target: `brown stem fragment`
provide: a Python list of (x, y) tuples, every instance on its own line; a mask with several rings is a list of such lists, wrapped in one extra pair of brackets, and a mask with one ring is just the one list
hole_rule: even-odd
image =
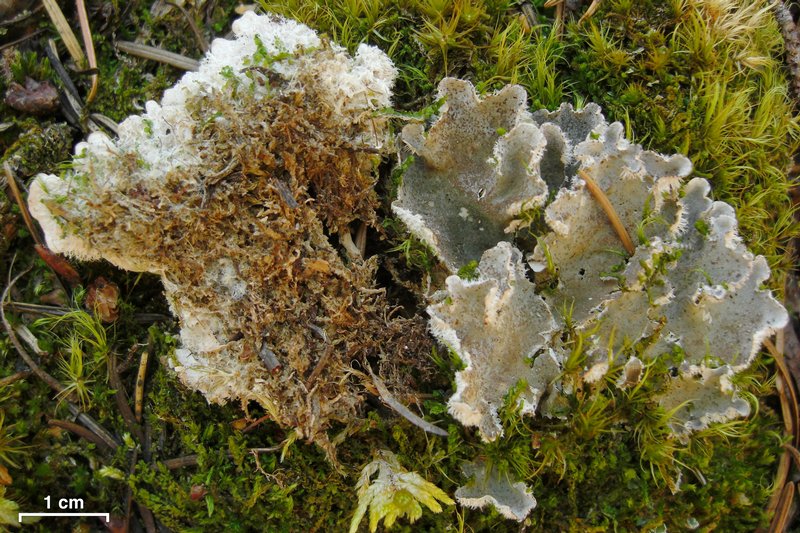
[(52, 419), (48, 421), (48, 425), (61, 428), (67, 430), (107, 451), (113, 451), (113, 447), (111, 447), (100, 437), (88, 429), (78, 424), (62, 420)]
[(579, 177), (584, 180), (589, 191), (606, 214), (613, 228), (622, 242), (623, 246), (630, 255), (634, 255), (635, 247), (627, 231), (622, 223), (613, 206), (604, 192), (590, 176), (583, 170), (578, 170)]
[(149, 355), (148, 351), (144, 350), (141, 357), (137, 374), (137, 378), (135, 388), (135, 416), (136, 422), (141, 423), (143, 410), (144, 395), (144, 391)]

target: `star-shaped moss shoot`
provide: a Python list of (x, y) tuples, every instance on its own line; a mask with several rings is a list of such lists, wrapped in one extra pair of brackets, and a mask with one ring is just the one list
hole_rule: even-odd
[(373, 187), (376, 158), (387, 139), (387, 123), (373, 112), (389, 105), (395, 70), (385, 53), (364, 44), (353, 57), (300, 24), (269, 15), (246, 14), (232, 25), (236, 40), (217, 39), (197, 72), (187, 73), (176, 86), (166, 91), (161, 104), (148, 101), (144, 115), (130, 117), (120, 124), (118, 140), (96, 132), (78, 146), (72, 168), (61, 176), (41, 175), (32, 183), (29, 204), (44, 229), (50, 249), (88, 260), (105, 259), (124, 269), (154, 273), (162, 277), (167, 298), (181, 325), (181, 344), (171, 363), (184, 383), (202, 392), (210, 402), (255, 401), (264, 406), (277, 422), (296, 429), (301, 436), (325, 445), (330, 422), (353, 423), (362, 398), (357, 385), (347, 378), (350, 362), (383, 353), (397, 361), (417, 352), (415, 343), (425, 342), (423, 320), (385, 320), (388, 305), (374, 286), (375, 262), (344, 256), (336, 235), (353, 248), (348, 228), (352, 222), (374, 223), (377, 200)]
[[(398, 518), (405, 517), (412, 523), (422, 516), (422, 504), (436, 514), (442, 511), (442, 505), (453, 505), (454, 501), (443, 491), (414, 472), (410, 472), (401, 466), (395, 455), (388, 451), (383, 450), (378, 453), (378, 457), (363, 468), (356, 487), (359, 499), (357, 508), (351, 522), (350, 533), (355, 533), (363, 517), (369, 508), (369, 527), (371, 532), (375, 532), (380, 521), (384, 520), (384, 525), (388, 530)], [(377, 472), (377, 478), (371, 479)]]

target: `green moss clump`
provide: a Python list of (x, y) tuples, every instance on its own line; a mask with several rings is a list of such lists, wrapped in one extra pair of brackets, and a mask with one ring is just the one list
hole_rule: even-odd
[(736, 206), (741, 233), (753, 251), (766, 256), (774, 273), (769, 286), (780, 292), (791, 259), (783, 253), (790, 238), (797, 235), (798, 227), (793, 220), (786, 169), (800, 143), (800, 135), (781, 58), (783, 42), (767, 2), (720, 3), (695, 0), (664, 2), (605, 1), (601, 10), (585, 27), (570, 26), (566, 34), (566, 56), (570, 65), (569, 84), (574, 95), (600, 104), (608, 118), (624, 122), (629, 138), (662, 153), (684, 153), (695, 165), (695, 174), (711, 180), (714, 197)]
[[(771, 361), (761, 355), (749, 372), (736, 376), (757, 412), (747, 420), (712, 427), (684, 442), (666, 439), (668, 414), (654, 404), (651, 385), (669, 377), (668, 361), (651, 365), (642, 387), (621, 389), (614, 384), (619, 368), (602, 382), (577, 386), (564, 406), (565, 419), (522, 418), (516, 409), (512, 390), (501, 415), (506, 437), (488, 445), (449, 418), (445, 409), (459, 361), (442, 350), (433, 358), (439, 371), (425, 386), (424, 416), (450, 432), (447, 438), (429, 436), (375, 401), (366, 419), (337, 447), (342, 476), (315, 446), (293, 441), (292, 434), (267, 421), (246, 432), (243, 428), (266, 413), (251, 405), (246, 422), (238, 405), (209, 406), (199, 394), (186, 392), (163, 364), (173, 347), (174, 325), (161, 325), (150, 344), (151, 368), (145, 391), (146, 442), (132, 440), (100, 365), (91, 387), (90, 414), (126, 443), (109, 455), (73, 435), (47, 426), (47, 417), (68, 417), (49, 388), (31, 376), (0, 389), (0, 407), (4, 415), (0, 446), (30, 446), (10, 455), (17, 467), (0, 458), (14, 479), (6, 494), (24, 510), (42, 510), (45, 495), (85, 498), (86, 509), (124, 516), (127, 492), (151, 509), (159, 522), (177, 531), (235, 530), (345, 531), (356, 507), (356, 475), (378, 449), (392, 449), (402, 464), (452, 495), (461, 482), (460, 463), (481, 456), (530, 486), (539, 503), (525, 523), (529, 530), (560, 531), (654, 530), (752, 531), (767, 524), (766, 505), (785, 438), (772, 393)], [(714, 187), (713, 195), (737, 207), (741, 233), (755, 252), (767, 255), (774, 272), (770, 285), (779, 290), (790, 260), (782, 251), (796, 233), (784, 170), (798, 146), (798, 128), (781, 63), (781, 38), (765, 2), (733, 2), (723, 11), (713, 7), (723, 3), (700, 0), (604, 0), (600, 11), (582, 26), (569, 22), (559, 39), (543, 9), (540, 27), (529, 28), (511, 1), (351, 0), (263, 1), (265, 9), (299, 19), (353, 50), (361, 42), (373, 43), (389, 53), (399, 70), (395, 107), (411, 112), (433, 103), (433, 89), (444, 75), (466, 77), (488, 92), (510, 82), (525, 85), (532, 108), (555, 108), (564, 100), (599, 103), (609, 119), (624, 122), (629, 137), (661, 153), (685, 153)], [(180, 71), (116, 53), (108, 29), (95, 33), (101, 82), (94, 109), (119, 121), (174, 82)], [(367, 250), (382, 254), (381, 282), (394, 302), (407, 302), (407, 312), (420, 312), (424, 278), (436, 270), (432, 255), (388, 219), (393, 182), (388, 164), (383, 171), (383, 241), (369, 239)], [(197, 58), (200, 50), (178, 11), (155, 20), (148, 4), (134, 0), (125, 11), (112, 2), (120, 39), (137, 39)], [(151, 279), (116, 273), (124, 299), (122, 320), (107, 329), (107, 343), (121, 359), (148, 335), (132, 314), (145, 310), (165, 311)], [(455, 506), (438, 515), (426, 513), (413, 526), (399, 521), (392, 531), (518, 531), (521, 526), (487, 510), (473, 511)], [(20, 300), (32, 302), (53, 287), (52, 276), (40, 262), (20, 285)], [(230, 22), (235, 2), (224, 1), (202, 17), (206, 34), (223, 34)], [(42, 358), (43, 367), (57, 376), (60, 353), (76, 328), (64, 323)], [(28, 151), (49, 124), (18, 120), (0, 103), (2, 121), (32, 132), (14, 146)], [(0, 332), (0, 372), (6, 377), (21, 368), (6, 335)], [(25, 155), (27, 174), (56, 166), (60, 156), (45, 159)], [(76, 526), (69, 519), (52, 519), (28, 528), (35, 532)], [(577, 348), (567, 369), (580, 384), (581, 350)], [(136, 356), (122, 378), (126, 391), (134, 391)], [(197, 463), (171, 469), (169, 460), (192, 455)], [(27, 240), (17, 239), (23, 264), (32, 257)], [(103, 466), (122, 472), (122, 480), (100, 474)], [(88, 275), (109, 267), (83, 265)], [(71, 142), (65, 142), (49, 152), (61, 154)], [(532, 226), (540, 224), (540, 213), (531, 213)], [(10, 251), (0, 263), (10, 264)]]

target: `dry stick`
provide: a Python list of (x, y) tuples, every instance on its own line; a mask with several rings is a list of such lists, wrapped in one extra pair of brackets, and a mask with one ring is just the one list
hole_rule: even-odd
[(369, 372), (381, 398), (386, 404), (412, 423), (427, 432), (440, 436), (447, 437), (448, 432), (429, 422), (421, 418), (399, 402), (394, 398), (380, 378), (373, 373), (371, 368), (367, 367)]
[(550, 8), (555, 7), (556, 9), (553, 26), (557, 37), (561, 36), (563, 32), (564, 22), (564, 8), (565, 0), (547, 0), (542, 7), (546, 8)]
[(55, 0), (42, 0), (45, 8), (51, 20), (56, 28), (73, 60), (78, 64), (79, 68), (83, 68), (86, 63), (86, 58), (74, 34), (60, 8)]
[[(787, 447), (781, 457), (776, 475), (775, 486), (780, 488), (771, 496), (767, 509), (768, 514), (773, 516), (769, 531), (783, 532), (788, 511), (787, 506), (791, 506), (795, 487), (793, 483), (786, 484), (791, 465), (793, 453)], [(764, 344), (774, 359), (778, 368), (779, 374), (776, 378), (776, 385), (781, 403), (785, 427), (796, 444), (797, 438), (797, 411), (798, 407), (796, 394), (791, 381), (791, 377), (782, 355), (777, 349), (770, 339), (765, 339)], [(791, 487), (791, 494), (787, 495), (787, 487)], [(788, 395), (791, 399), (787, 398), (785, 390), (789, 391)]]
[[(5, 314), (4, 306), (0, 305), (0, 316), (9, 338), (17, 351), (31, 370), (54, 390), (58, 393), (62, 393), (65, 389), (57, 380), (41, 369), (23, 347), (19, 341)], [(5, 302), (9, 291), (18, 280), (29, 271), (31, 267), (30, 266), (14, 278), (10, 280), (0, 296), (0, 302)], [(9, 275), (10, 277), (11, 268), (9, 268)], [(12, 260), (12, 267), (15, 260)]]
[(92, 102), (96, 95), (99, 83), (99, 77), (97, 73), (97, 63), (88, 16), (85, 5), (84, 0), (76, 0), (76, 9), (78, 16), (84, 46), (88, 60), (88, 67), (93, 70), (91, 77), (91, 85), (90, 90), (86, 98), (86, 106)]
[[(42, 369), (38, 365), (22, 346), (15, 332), (11, 326), (5, 314), (4, 306), (0, 305), (0, 316), (9, 338), (17, 351), (34, 374), (41, 379), (57, 393), (62, 394), (65, 389), (62, 384)], [(82, 412), (69, 400), (68, 406), (72, 414), (110, 448), (115, 448), (118, 444), (112, 435), (87, 414)], [(14, 278), (10, 280), (0, 296), (0, 302), (4, 302), (10, 290), (22, 276), (28, 272), (31, 267), (29, 267)], [(66, 395), (67, 399), (74, 399), (74, 392)], [(9, 278), (14, 262), (15, 256), (9, 269)]]
[(635, 251), (635, 247), (628, 233), (612, 205), (602, 189), (597, 184), (584, 170), (578, 170), (579, 177), (583, 179), (589, 191), (601, 207), (607, 216), (613, 228), (617, 234), (626, 250), (632, 256)]
[(779, 504), (777, 508), (776, 513), (770, 525), (769, 533), (782, 533), (786, 531), (795, 494), (796, 488), (793, 482), (788, 482), (783, 488), (780, 494)]
[(777, 0), (772, 3), (773, 12), (784, 40), (784, 47), (786, 51), (786, 63), (789, 68), (791, 76), (791, 85), (796, 99), (800, 94), (800, 38), (797, 33), (797, 29), (790, 11), (783, 1)]
[(21, 371), (6, 377), (0, 380), (0, 388), (10, 385), (20, 380), (24, 379), (28, 377), (32, 374), (32, 371)]
[(127, 396), (119, 375), (116, 354), (112, 352), (108, 355), (109, 377), (111, 385), (115, 390), (115, 399), (121, 414), (129, 429), (139, 443), (143, 443), (144, 439), (144, 435), (133, 412), (130, 407)]
[[(126, 489), (125, 519), (124, 522), (125, 526), (123, 530), (126, 532), (131, 531), (130, 526), (130, 522), (133, 499), (133, 493), (132, 488), (129, 484)], [(132, 476), (135, 472), (136, 465), (138, 458), (138, 449), (134, 449), (131, 458), (130, 466), (128, 474), (128, 477)]]
[(306, 389), (310, 390), (315, 382), (318, 378), (322, 371), (327, 365), (329, 361), (333, 351), (333, 347), (330, 345), (328, 345), (309, 376), (304, 385), (305, 385)]
[(593, 0), (592, 2), (578, 22), (578, 26), (582, 24), (589, 18), (593, 16), (595, 12), (599, 9), (602, 0)]
[(538, 14), (535, 7), (531, 1), (524, 1), (520, 6), (527, 23), (529, 29), (535, 28), (538, 24)]
[(242, 430), (242, 433), (247, 433), (251, 431), (265, 421), (270, 419), (270, 415), (264, 415), (253, 422)]
[(107, 446), (113, 449), (117, 448), (120, 444), (113, 435), (104, 428), (90, 416), (82, 411), (73, 402), (68, 402), (67, 405), (72, 415), (80, 422), (105, 442)]
[(162, 465), (169, 470), (172, 470), (184, 467), (191, 466), (196, 466), (198, 463), (198, 455), (194, 454), (195, 455), (191, 455), (170, 459), (168, 459), (161, 462)]
[(195, 71), (199, 70), (199, 61), (171, 52), (157, 48), (132, 42), (124, 41), (116, 41), (115, 46), (123, 52), (146, 59), (158, 61), (184, 70)]
[(137, 422), (141, 423), (142, 417), (144, 397), (144, 390), (149, 354), (147, 350), (143, 350), (140, 360), (135, 387), (135, 417)]
[(209, 47), (208, 43), (205, 37), (199, 29), (192, 15), (181, 5), (171, 0), (167, 0), (167, 4), (177, 8), (181, 11), (195, 36), (199, 46), (204, 53), (208, 51)]
[(76, 88), (59, 57), (57, 48), (55, 42), (49, 38), (45, 51), (51, 65), (55, 71), (62, 83), (64, 91), (59, 93), (61, 103), (61, 107), (69, 123), (77, 128), (85, 130), (84, 126), (81, 122), (81, 116), (83, 107), (82, 100)]
[(158, 531), (153, 514), (145, 505), (137, 501), (136, 500), (136, 504), (145, 526), (145, 530), (149, 533), (155, 533)]
[(790, 437), (795, 435), (794, 417), (790, 403), (785, 392), (786, 386), (785, 381), (779, 374), (776, 378), (776, 388), (779, 394), (779, 398), (780, 402), (785, 431)]
[(556, 7), (554, 26), (556, 34), (559, 39), (563, 36), (565, 24), (565, 0), (561, 0)]
[(789, 452), (793, 459), (797, 467), (800, 468), (800, 450), (791, 445), (787, 443), (783, 445), (783, 448)]
[[(62, 316), (74, 311), (74, 309), (62, 307), (28, 303), (24, 302), (11, 301), (1, 303), (4, 307), (18, 313), (26, 313), (50, 316)], [(157, 313), (137, 313), (133, 315), (134, 321), (141, 324), (146, 324), (154, 322), (165, 321), (171, 320), (171, 317)]]
[(104, 448), (108, 451), (113, 451), (114, 447), (110, 447), (104, 440), (88, 429), (80, 425), (71, 422), (54, 419), (48, 420), (48, 425), (65, 429), (73, 433), (86, 440), (95, 444), (99, 447)]
[(95, 122), (95, 123), (111, 132), (115, 136), (119, 136), (119, 125), (113, 120), (109, 117), (105, 115), (98, 113), (90, 113), (89, 118)]
[(72, 287), (80, 283), (80, 277), (73, 267), (62, 257), (50, 251), (45, 245), (33, 221), (26, 203), (23, 198), (17, 182), (15, 174), (11, 169), (7, 161), (3, 165), (8, 185), (12, 192), (12, 195), (19, 208), (26, 226), (35, 241), (35, 249), (37, 253), (47, 264), (55, 274), (59, 287), (66, 293), (65, 288), (61, 282), (61, 277), (65, 278)]
[[(195, 454), (169, 459), (160, 462), (163, 466), (169, 470), (173, 470), (179, 468), (198, 465), (198, 455)], [(283, 444), (262, 448), (249, 448), (247, 451), (251, 453), (269, 453), (278, 451), (283, 448)], [(227, 455), (232, 458), (232, 453), (228, 452)], [(153, 464), (152, 467), (155, 468), (157, 464)]]
[[(39, 29), (32, 32), (12, 41), (3, 43), (0, 47), (0, 52), (7, 48), (10, 48), (15, 46), (26, 41), (37, 37), (45, 31), (44, 29)], [(0, 27), (2, 26), (0, 23)]]
[(361, 222), (357, 231), (355, 243), (359, 250), (360, 254), (362, 258), (366, 258), (367, 229), (367, 223)]
[[(793, 379), (789, 370), (786, 365), (784, 357), (777, 349), (770, 339), (765, 339), (764, 344), (768, 351), (775, 361), (779, 371), (783, 379), (784, 385), (789, 394), (788, 405), (789, 408), (788, 413), (784, 412), (784, 420), (788, 416), (792, 419), (786, 423), (793, 438), (794, 446), (800, 449), (800, 408), (798, 402), (798, 396), (793, 384)], [(783, 405), (783, 394), (781, 396)], [(778, 393), (782, 392), (780, 388)]]
[(36, 244), (44, 247), (44, 243), (39, 234), (34, 224), (31, 216), (27, 208), (27, 204), (24, 200), (16, 180), (15, 174), (11, 169), (9, 164), (6, 160), (3, 165), (7, 183), (20, 210), (25, 224)]
[[(31, 17), (37, 13), (42, 9), (43, 5), (39, 5), (28, 10), (24, 10), (18, 15), (12, 18), (5, 20), (0, 21), (0, 28), (8, 27), (16, 25), (22, 22)], [(44, 30), (40, 30), (40, 32)]]

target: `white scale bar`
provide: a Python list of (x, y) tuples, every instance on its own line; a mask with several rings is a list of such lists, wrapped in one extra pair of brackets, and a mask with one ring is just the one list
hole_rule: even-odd
[(107, 524), (110, 520), (110, 513), (19, 513), (18, 520), (21, 524), (23, 517), (27, 516), (32, 517), (45, 517), (49, 516), (58, 517), (80, 517), (87, 516), (104, 517)]

